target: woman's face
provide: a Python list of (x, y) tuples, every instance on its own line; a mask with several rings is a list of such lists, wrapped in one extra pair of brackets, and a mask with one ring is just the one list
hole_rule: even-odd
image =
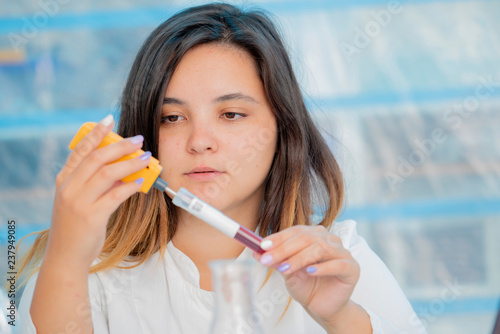
[(176, 69), (167, 88), (162, 109), (162, 121), (159, 134), (159, 160), (164, 169), (162, 176), (174, 190), (184, 187), (218, 209), (227, 212), (237, 212), (245, 208), (259, 208), (263, 197), (263, 183), (269, 171), (276, 150), (277, 132), (276, 121), (266, 98), (263, 85), (258, 75), (254, 61), (245, 51), (232, 47), (208, 44), (195, 47), (186, 53)]

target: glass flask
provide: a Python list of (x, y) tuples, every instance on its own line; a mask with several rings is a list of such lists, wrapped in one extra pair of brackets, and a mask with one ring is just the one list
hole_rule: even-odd
[(212, 286), (215, 293), (215, 310), (209, 333), (212, 334), (264, 334), (261, 322), (258, 316), (253, 302), (252, 285), (252, 273), (254, 264), (251, 260), (241, 261), (231, 260), (216, 260), (209, 263), (212, 275)]

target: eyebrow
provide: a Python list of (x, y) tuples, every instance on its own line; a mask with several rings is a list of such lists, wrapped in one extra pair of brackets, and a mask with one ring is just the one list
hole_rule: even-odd
[[(241, 93), (233, 93), (229, 94), (223, 95), (214, 99), (212, 103), (219, 103), (229, 101), (237, 100), (244, 101), (252, 103), (259, 104), (259, 102), (252, 97)], [(188, 104), (187, 103), (181, 100), (174, 98), (169, 97), (165, 97), (163, 103), (165, 105), (180, 105), (184, 106)]]

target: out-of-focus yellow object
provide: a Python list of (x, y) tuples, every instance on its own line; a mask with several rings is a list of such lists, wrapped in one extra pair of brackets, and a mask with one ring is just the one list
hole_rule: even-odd
[(18, 51), (10, 49), (3, 49), (5, 50), (0, 49), (0, 64), (21, 64), (26, 62), (27, 58), (26, 54), (24, 50)]

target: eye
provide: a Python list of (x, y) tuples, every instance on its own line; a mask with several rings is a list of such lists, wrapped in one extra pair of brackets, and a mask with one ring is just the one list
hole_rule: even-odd
[(161, 118), (161, 122), (164, 123), (175, 123), (179, 121), (179, 120), (183, 117), (179, 115), (169, 115)]
[(236, 119), (242, 117), (246, 117), (246, 115), (241, 113), (231, 112), (225, 112), (222, 116), (227, 119), (232, 119), (230, 120)]

